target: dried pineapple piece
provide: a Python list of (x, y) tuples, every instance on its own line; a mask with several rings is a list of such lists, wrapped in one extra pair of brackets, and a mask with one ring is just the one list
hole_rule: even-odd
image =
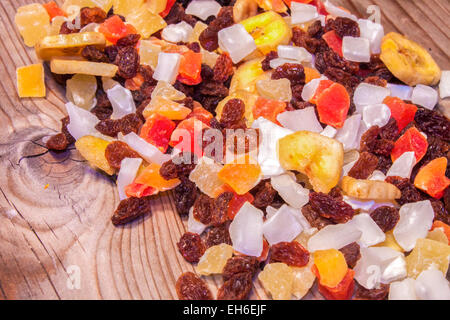
[(218, 245), (213, 246), (207, 249), (201, 258), (196, 268), (197, 273), (201, 275), (221, 274), (228, 260), (232, 257), (233, 253), (233, 247), (227, 244), (223, 243)]
[(292, 292), (294, 296), (298, 299), (302, 299), (308, 292), (313, 285), (315, 281), (316, 277), (314, 273), (313, 273), (311, 269), (314, 264), (311, 256), (307, 265), (301, 268), (295, 267), (291, 267), (294, 274), (293, 288)]
[(360, 199), (384, 200), (388, 200), (397, 199), (401, 197), (401, 191), (397, 187), (392, 184), (382, 181), (367, 180), (355, 179), (346, 175), (342, 180), (342, 190), (349, 196)]
[(66, 85), (66, 97), (67, 99), (83, 109), (90, 110), (93, 104), (97, 89), (97, 81), (95, 77), (90, 75), (76, 74), (71, 79), (67, 80)]
[(35, 48), (38, 58), (45, 60), (50, 60), (55, 57), (66, 56), (74, 56), (79, 55), (84, 47), (91, 45), (102, 47), (106, 46), (106, 41), (105, 37), (102, 33), (94, 32), (84, 32), (82, 33), (66, 34), (47, 36), (37, 43)]
[(294, 274), (293, 270), (290, 267), (283, 263), (270, 263), (265, 266), (263, 271), (259, 273), (258, 278), (261, 282), (265, 290), (269, 292), (274, 300), (290, 300), (293, 292)]
[(45, 79), (43, 65), (41, 64), (35, 64), (31, 65), (17, 68), (16, 72), (17, 78), (17, 82), (18, 94), (20, 98), (29, 97), (45, 97), (46, 95)]
[(140, 43), (139, 50), (140, 60), (141, 64), (148, 65), (154, 70), (156, 68), (158, 60), (158, 56), (161, 51), (161, 46), (159, 46), (153, 43), (149, 40), (141, 40)]
[(427, 239), (428, 239), (444, 243), (444, 244), (448, 244), (449, 242), (449, 241), (445, 233), (442, 229), (438, 228), (428, 232)]
[(377, 247), (388, 247), (400, 252), (404, 252), (404, 249), (399, 245), (395, 239), (394, 235), (392, 230), (389, 231), (385, 233), (385, 237), (386, 235), (385, 241), (374, 246)]
[(197, 21), (195, 25), (188, 41), (189, 43), (194, 42), (199, 42), (199, 37), (202, 32), (208, 27), (208, 25), (200, 21)]
[(164, 11), (167, 5), (167, 0), (146, 0), (144, 6), (147, 8), (153, 13), (158, 14)]
[(120, 85), (119, 82), (116, 81), (109, 77), (102, 77), (102, 85), (103, 89), (105, 92), (110, 89), (111, 89), (117, 85)]
[(101, 63), (85, 61), (73, 60), (52, 59), (50, 63), (50, 67), (52, 72), (58, 74), (84, 74), (88, 75), (110, 77), (114, 77), (117, 72), (118, 68), (116, 65), (105, 63)]
[(292, 98), (292, 93), (290, 80), (286, 78), (275, 80), (260, 80), (256, 82), (256, 87), (258, 92), (263, 98), (281, 101), (290, 101)]
[(214, 52), (210, 52), (201, 48), (202, 59), (202, 63), (207, 65), (213, 69), (219, 56), (218, 54)]
[(427, 270), (431, 267), (434, 267), (441, 271), (446, 275), (449, 267), (450, 249), (449, 245), (430, 239), (418, 239), (414, 248), (409, 255), (405, 258), (407, 266), (408, 277), (415, 278), (423, 271)]
[(167, 24), (163, 18), (158, 14), (154, 14), (144, 6), (142, 7), (134, 7), (139, 9), (133, 11), (126, 15), (127, 22), (134, 26), (138, 32), (142, 35), (143, 38), (147, 38), (151, 35), (167, 26)]
[[(128, 15), (130, 14), (138, 8), (141, 8), (144, 4), (145, 0), (113, 0), (113, 6), (115, 15), (116, 14), (122, 15), (122, 16), (126, 17), (128, 23)], [(144, 9), (148, 10), (147, 7)]]
[(93, 7), (98, 7), (102, 9), (106, 12), (108, 12), (111, 8), (113, 4), (113, 0), (65, 0), (61, 8), (68, 13), (71, 12), (71, 8), (79, 7), (78, 8), (88, 7), (92, 8)]
[(163, 81), (158, 81), (158, 82), (151, 95), (152, 99), (157, 97), (160, 96), (167, 99), (175, 101), (179, 101), (185, 99), (186, 97), (184, 93), (174, 88), (170, 83)]
[(204, 193), (210, 197), (215, 198), (225, 191), (225, 185), (223, 181), (218, 177), (218, 173), (222, 168), (223, 166), (219, 164), (214, 162), (214, 160), (204, 157), (199, 162), (196, 166), (194, 170), (190, 173), (189, 178), (192, 182), (196, 183), (197, 187)]
[(110, 142), (97, 137), (91, 136), (84, 136), (76, 141), (75, 144), (76, 149), (79, 151), (83, 158), (85, 158), (92, 167), (101, 169), (102, 170), (109, 175), (115, 174), (115, 171), (109, 164), (105, 156), (105, 152), (106, 148)]
[(167, 99), (160, 96), (157, 96), (151, 100), (150, 104), (146, 106), (142, 113), (145, 119), (149, 117), (155, 113), (162, 115), (171, 120), (182, 120), (186, 118), (192, 111), (192, 110), (180, 104)]
[(66, 22), (66, 18), (63, 16), (57, 16), (53, 18), (51, 22), (51, 25), (49, 33), (50, 36), (58, 35), (60, 31), (61, 27), (64, 22)]
[(17, 12), (15, 16), (15, 23), (20, 33), (23, 38), (25, 45), (29, 47), (33, 47), (37, 43), (43, 38), (49, 34), (50, 30), (50, 18), (45, 8), (40, 4), (30, 4), (18, 8)]
[(280, 163), (283, 168), (287, 170), (295, 170), (303, 173), (307, 175), (311, 184), (316, 192), (328, 193), (334, 187), (338, 184), (341, 175), (344, 153), (342, 144), (336, 140), (324, 136), (317, 133), (306, 131), (299, 131), (281, 138), (278, 143), (278, 154)]

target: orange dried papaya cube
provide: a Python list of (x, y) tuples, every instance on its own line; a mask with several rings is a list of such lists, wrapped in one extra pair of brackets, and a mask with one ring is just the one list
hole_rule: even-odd
[(277, 124), (280, 124), (277, 120), (277, 115), (285, 111), (286, 107), (286, 102), (280, 101), (258, 97), (254, 106), (252, 110), (253, 118), (258, 119), (259, 117), (263, 117)]
[(305, 79), (305, 83), (307, 83), (314, 79), (316, 79), (320, 78), (320, 73), (315, 69), (307, 67), (304, 67)]
[(329, 249), (327, 250), (318, 250), (313, 253), (313, 258), (316, 269), (317, 267), (318, 276), (320, 280), (320, 284), (327, 287), (334, 288), (343, 280), (347, 273), (348, 267), (344, 256), (339, 250), (333, 249)]
[(178, 103), (165, 98), (161, 96), (157, 96), (152, 99), (150, 104), (144, 109), (143, 114), (144, 117), (147, 118), (155, 113), (166, 117), (171, 120), (184, 120), (192, 111), (192, 110)]
[(17, 68), (16, 72), (17, 78), (17, 85), (19, 97), (23, 98), (26, 97), (45, 97), (46, 91), (43, 64), (34, 64), (32, 65)]
[(393, 162), (399, 158), (404, 152), (414, 152), (416, 160), (416, 163), (420, 161), (425, 155), (428, 149), (428, 145), (427, 138), (422, 134), (414, 127), (411, 127), (395, 142), (394, 147), (391, 153), (391, 158)]
[(345, 276), (339, 284), (335, 287), (331, 288), (323, 285), (319, 283), (318, 288), (320, 293), (328, 300), (350, 300), (353, 294), (354, 290), (354, 273), (355, 273), (352, 269), (348, 269)]
[(450, 179), (446, 178), (447, 157), (441, 157), (433, 160), (421, 168), (416, 176), (414, 181), (414, 185), (418, 188), (424, 191), (434, 198), (439, 199), (442, 197), (445, 190), (450, 184)]
[(145, 167), (135, 180), (134, 183), (144, 185), (148, 187), (151, 187), (159, 191), (164, 191), (172, 189), (176, 187), (180, 183), (180, 179), (173, 179), (167, 180), (162, 177), (159, 172), (161, 166), (155, 163), (152, 163)]
[(239, 195), (243, 195), (249, 191), (259, 182), (261, 174), (261, 168), (255, 161), (251, 161), (248, 157), (241, 157), (236, 161), (232, 163), (227, 164), (218, 172), (218, 177), (227, 184)]

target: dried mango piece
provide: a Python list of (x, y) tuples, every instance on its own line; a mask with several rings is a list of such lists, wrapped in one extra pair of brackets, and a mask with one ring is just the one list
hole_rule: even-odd
[(313, 273), (311, 269), (314, 264), (313, 259), (310, 259), (307, 265), (303, 267), (299, 268), (295, 267), (291, 267), (293, 271), (294, 275), (293, 288), (292, 292), (294, 296), (298, 299), (303, 298), (308, 292), (313, 285), (316, 278), (315, 274)]
[(96, 76), (109, 77), (114, 77), (117, 72), (118, 68), (116, 65), (105, 63), (101, 63), (86, 61), (73, 60), (69, 60), (53, 59), (50, 64), (51, 72), (58, 74), (83, 74)]
[(328, 193), (339, 181), (343, 164), (344, 152), (342, 144), (336, 140), (324, 136), (317, 133), (305, 131), (300, 131), (286, 136), (278, 141), (278, 152), (279, 160), (283, 168), (287, 170), (295, 170), (307, 175), (316, 192)]
[(174, 188), (180, 183), (180, 179), (173, 179), (167, 180), (162, 177), (159, 172), (161, 166), (155, 163), (151, 163), (142, 170), (139, 174), (134, 181), (135, 183), (140, 184), (151, 187), (159, 191), (166, 191)]
[(319, 72), (315, 69), (307, 67), (304, 67), (305, 79), (305, 83), (307, 83), (314, 79), (318, 79), (321, 76)]
[(144, 117), (147, 118), (156, 113), (157, 114), (164, 116), (172, 120), (182, 120), (186, 118), (192, 111), (192, 110), (180, 104), (164, 98), (160, 96), (158, 96), (151, 100), (150, 104), (144, 109), (143, 114)]
[(388, 247), (400, 252), (404, 252), (404, 249), (399, 245), (395, 239), (394, 235), (392, 230), (387, 232), (386, 231), (385, 236), (386, 236), (385, 241), (374, 246), (379, 247)]
[[(138, 8), (141, 8), (145, 1), (146, 0), (113, 0), (113, 3), (114, 13), (117, 14), (121, 15), (127, 18), (127, 22), (128, 20), (128, 15), (130, 14)], [(144, 9), (148, 10), (147, 7)], [(153, 2), (157, 2), (155, 1), (150, 1)]]
[(243, 195), (249, 191), (259, 182), (261, 174), (261, 169), (259, 165), (253, 160), (249, 161), (248, 157), (242, 158), (243, 157), (236, 159), (236, 162), (227, 164), (218, 172), (218, 177), (227, 184), (239, 195)]
[(418, 239), (414, 248), (409, 255), (405, 258), (407, 266), (408, 277), (415, 278), (423, 271), (427, 270), (431, 267), (434, 267), (441, 271), (446, 275), (449, 267), (450, 249), (449, 245), (434, 240), (426, 239)]
[(258, 278), (261, 282), (265, 290), (269, 292), (274, 300), (290, 300), (292, 295), (294, 279), (294, 273), (290, 267), (283, 263), (270, 263), (265, 266), (263, 271), (258, 275)]
[(153, 70), (156, 68), (158, 60), (158, 56), (161, 51), (161, 46), (159, 46), (155, 44), (148, 40), (142, 40), (140, 41), (139, 50), (140, 60), (141, 64), (147, 65), (151, 66)]
[(313, 255), (314, 263), (320, 276), (320, 284), (329, 287), (333, 288), (337, 286), (343, 279), (347, 273), (348, 267), (344, 256), (339, 250), (333, 249), (326, 250), (319, 250), (314, 252)]
[[(151, 35), (167, 26), (167, 24), (163, 18), (158, 14), (153, 13), (148, 9), (145, 6), (140, 8), (137, 6), (133, 8), (139, 8), (133, 11), (126, 15), (127, 22), (134, 26), (138, 32), (143, 38), (147, 38)], [(131, 1), (126, 0), (127, 3)]]
[(207, 249), (201, 258), (196, 268), (197, 273), (201, 275), (221, 274), (228, 260), (232, 257), (233, 253), (233, 247), (227, 244), (223, 243), (218, 245), (213, 246)]
[(67, 80), (66, 85), (66, 98), (73, 103), (78, 106), (87, 110), (91, 109), (96, 94), (97, 88), (97, 81), (94, 76), (79, 74), (75, 74), (71, 79)]
[(397, 199), (401, 197), (401, 191), (395, 186), (389, 183), (383, 181), (365, 180), (355, 179), (348, 176), (343, 177), (341, 186), (343, 191), (349, 196), (360, 199), (385, 200), (390, 200)]
[(215, 198), (221, 194), (225, 189), (225, 184), (218, 176), (219, 171), (222, 169), (222, 165), (215, 163), (212, 159), (206, 158), (202, 158), (196, 166), (194, 170), (190, 173), (189, 178), (191, 181), (195, 183), (200, 190), (211, 198)]
[(70, 12), (71, 10), (69, 9), (76, 7), (80, 8), (78, 10), (84, 7), (98, 7), (102, 9), (106, 12), (108, 12), (111, 8), (113, 4), (113, 0), (65, 0), (61, 8), (66, 12)]
[(31, 65), (17, 68), (16, 72), (17, 80), (18, 95), (22, 98), (27, 97), (46, 97), (46, 92), (45, 79), (43, 65), (41, 64), (35, 64)]
[(106, 173), (110, 175), (114, 174), (115, 170), (110, 166), (105, 156), (105, 151), (107, 147), (110, 142), (97, 137), (91, 136), (84, 136), (76, 141), (75, 144), (76, 149), (79, 151), (83, 158), (85, 158), (92, 167), (97, 168), (102, 170)]
[(97, 32), (82, 32), (84, 33), (62, 34), (47, 36), (37, 43), (35, 48), (38, 58), (45, 60), (50, 60), (55, 57), (66, 56), (78, 56), (83, 48), (89, 45), (104, 47), (106, 44), (105, 36), (101, 33)]
[(15, 23), (20, 33), (23, 38), (25, 45), (29, 47), (33, 47), (37, 43), (43, 38), (49, 34), (50, 30), (50, 17), (48, 14), (46, 9), (40, 4), (30, 4), (18, 8), (17, 12), (15, 16)]

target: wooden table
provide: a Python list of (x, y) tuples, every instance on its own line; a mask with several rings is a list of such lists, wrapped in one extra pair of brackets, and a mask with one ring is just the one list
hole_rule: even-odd
[[(89, 168), (74, 149), (61, 154), (48, 153), (41, 145), (43, 138), (59, 130), (61, 118), (66, 115), (64, 90), (47, 74), (47, 99), (19, 99), (16, 92), (15, 71), (17, 67), (27, 65), (37, 61), (34, 50), (25, 47), (14, 25), (14, 15), (17, 7), (37, 1), (27, 0), (0, 0), (0, 120), (0, 299), (176, 299), (175, 281), (182, 272), (192, 271), (193, 267), (184, 261), (176, 248), (176, 243), (186, 228), (186, 221), (178, 218), (170, 194), (164, 194), (153, 201), (153, 214), (123, 227), (113, 227), (110, 218), (119, 200), (114, 183), (107, 177)], [(446, 0), (355, 0), (342, 1), (342, 5), (363, 17), (367, 17), (366, 8), (373, 3), (380, 6), (385, 30), (403, 32), (427, 48), (443, 69), (450, 69), (450, 43), (448, 35), (450, 28), (450, 2)], [(251, 298), (267, 298), (257, 281)], [(213, 288), (222, 283), (218, 276), (209, 281)], [(320, 298), (311, 293), (307, 298)]]

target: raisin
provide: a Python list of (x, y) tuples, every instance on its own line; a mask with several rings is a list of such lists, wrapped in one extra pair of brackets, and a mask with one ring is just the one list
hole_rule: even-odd
[(165, 18), (165, 20), (168, 25), (171, 24), (175, 24), (181, 22), (185, 14), (185, 11), (181, 4), (180, 4), (176, 2), (172, 7), (168, 14)]
[(147, 196), (139, 198), (132, 197), (125, 199), (120, 202), (111, 219), (114, 225), (122, 225), (134, 220), (143, 215), (151, 213), (151, 196)]
[(233, 257), (228, 260), (223, 270), (222, 274), (225, 281), (230, 279), (233, 275), (241, 273), (248, 273), (254, 276), (259, 268), (260, 264), (256, 257), (246, 256), (242, 256), (238, 255)]
[(140, 57), (137, 51), (134, 47), (128, 47), (123, 47), (119, 48), (117, 55), (114, 62), (118, 66), (118, 70), (117, 74), (123, 78), (128, 79), (135, 77), (138, 71), (140, 64)]
[(262, 180), (258, 185), (254, 187), (251, 191), (254, 197), (254, 200), (252, 204), (256, 207), (260, 209), (264, 209), (268, 206), (271, 205), (274, 199), (277, 192), (272, 186), (270, 182), (270, 180)]
[(341, 189), (337, 186), (333, 188), (332, 188), (328, 194), (330, 196), (338, 200), (343, 200), (343, 197)]
[(178, 279), (176, 283), (176, 289), (177, 295), (180, 300), (213, 300), (212, 294), (205, 282), (192, 272), (186, 272), (181, 275)]
[(309, 37), (319, 39), (321, 38), (324, 32), (324, 30), (321, 24), (321, 21), (317, 20), (309, 26), (307, 32), (309, 36)]
[(216, 226), (218, 226), (224, 223), (228, 218), (227, 214), (228, 210), (228, 205), (234, 195), (232, 192), (225, 192), (221, 194), (214, 200), (214, 209), (211, 222), (211, 225)]
[(93, 45), (90, 45), (85, 47), (82, 51), (81, 55), (86, 59), (90, 61), (97, 62), (109, 62), (109, 59), (107, 55), (101, 50), (97, 47)]
[[(192, 170), (195, 168), (197, 162), (194, 154), (187, 153), (183, 153), (176, 156), (172, 159), (166, 162), (161, 166), (160, 170), (160, 174), (164, 179), (169, 180), (181, 177), (182, 176), (187, 178)], [(187, 160), (189, 159), (189, 161), (184, 161)]]
[(193, 263), (197, 263), (200, 259), (206, 250), (204, 242), (198, 234), (189, 232), (185, 232), (177, 244), (178, 249), (186, 261)]
[(295, 241), (290, 242), (281, 242), (276, 244), (271, 247), (271, 259), (275, 262), (281, 262), (286, 264), (290, 266), (299, 267), (303, 267), (308, 264), (309, 260), (309, 252), (299, 243)]
[(356, 287), (354, 299), (357, 300), (385, 300), (389, 293), (389, 285), (380, 283), (378, 288), (370, 289), (370, 290), (365, 288), (358, 284), (356, 284)]
[(225, 128), (229, 128), (234, 124), (238, 123), (239, 121), (243, 119), (245, 111), (245, 106), (244, 102), (240, 99), (231, 99), (224, 105), (220, 121), (220, 124)]
[(360, 253), (360, 246), (355, 242), (354, 242), (347, 245), (340, 249), (339, 250), (344, 256), (348, 267), (353, 269), (361, 256)]
[(358, 86), (360, 82), (359, 78), (353, 75), (349, 72), (345, 71), (335, 67), (327, 67), (324, 73), (330, 80), (337, 82), (341, 84), (346, 88), (349, 93), (352, 93), (357, 86)]
[(118, 170), (120, 169), (122, 160), (126, 158), (140, 158), (139, 154), (129, 147), (126, 143), (119, 141), (112, 141), (106, 148), (105, 153), (105, 157), (111, 167)]
[(377, 76), (370, 76), (366, 78), (365, 78), (363, 82), (366, 83), (378, 86), (385, 87), (387, 86), (387, 81), (384, 79)]
[(111, 46), (106, 46), (104, 51), (105, 53), (108, 57), (110, 62), (112, 63), (115, 61), (118, 54), (118, 50), (119, 50), (117, 46), (115, 45), (109, 45)]
[(206, 225), (207, 225), (211, 224), (214, 207), (214, 199), (211, 198), (204, 194), (200, 194), (195, 201), (194, 205), (193, 214), (194, 218), (202, 223)]
[(394, 147), (394, 141), (386, 139), (380, 137), (381, 129), (377, 126), (372, 126), (362, 135), (360, 145), (361, 151), (365, 151), (379, 155), (389, 157)]
[(220, 300), (245, 300), (249, 297), (252, 287), (252, 274), (247, 272), (242, 273), (234, 274), (227, 280), (224, 283), (218, 290), (217, 299)]
[[(450, 225), (450, 215), (448, 211), (442, 202), (438, 200), (432, 198), (431, 203), (432, 207), (435, 215), (434, 220), (436, 220), (444, 222), (445, 224)], [(447, 190), (450, 190), (448, 187)]]
[(266, 55), (265, 59), (261, 62), (262, 66), (262, 70), (265, 71), (267, 71), (273, 68), (270, 67), (270, 61), (274, 59), (278, 58), (278, 54), (277, 51), (271, 51)]
[(233, 15), (233, 7), (227, 6), (229, 7), (222, 7), (218, 14), (216, 18), (210, 22), (207, 28), (200, 34), (199, 39), (201, 46), (205, 49), (209, 51), (214, 51), (219, 47), (218, 42), (218, 32), (223, 29), (231, 26), (234, 24)]
[(139, 34), (130, 34), (126, 36), (119, 39), (116, 44), (119, 47), (126, 47), (128, 46), (135, 47), (139, 41), (141, 37)]
[(450, 142), (450, 121), (440, 114), (432, 110), (425, 109), (423, 108), (419, 108), (416, 113), (414, 119), (418, 126), (420, 130), (424, 132), (428, 135), (437, 137), (445, 141)]
[(81, 9), (80, 14), (80, 18), (81, 28), (91, 23), (97, 23), (99, 24), (105, 21), (107, 17), (107, 13), (103, 10), (101, 8), (95, 7), (91, 8), (85, 7)]
[(228, 53), (222, 53), (217, 59), (213, 69), (213, 80), (219, 82), (224, 82), (234, 73), (233, 68), (233, 63)]
[(61, 132), (65, 135), (68, 142), (68, 144), (74, 143), (76, 141), (74, 137), (72, 136), (68, 130), (67, 126), (70, 122), (70, 120), (69, 116), (67, 116), (61, 119)]
[(382, 156), (378, 156), (378, 165), (376, 169), (377, 170), (381, 171), (382, 173), (386, 175), (389, 169), (392, 165), (393, 163), (390, 157)]
[(196, 200), (198, 193), (197, 187), (193, 182), (186, 178), (182, 178), (180, 184), (175, 188), (173, 193), (175, 202), (175, 206), (179, 215), (187, 215), (190, 209), (194, 204)]
[(95, 127), (100, 133), (113, 137), (116, 137), (119, 132), (125, 135), (132, 132), (138, 133), (143, 123), (139, 116), (133, 113), (134, 114), (129, 114), (120, 119), (115, 120), (111, 119), (105, 119), (100, 121)]
[(391, 230), (395, 227), (398, 222), (400, 217), (398, 209), (388, 206), (383, 206), (376, 208), (370, 215), (371, 217), (380, 228), (383, 232), (387, 232)]
[(272, 74), (271, 79), (275, 79), (273, 80), (279, 79), (286, 78), (290, 81), (292, 86), (300, 84), (305, 84), (305, 77), (304, 68), (301, 64), (291, 63), (286, 63), (282, 65), (277, 67)]
[(378, 165), (378, 158), (374, 155), (368, 152), (362, 152), (359, 158), (349, 172), (348, 175), (356, 179), (367, 179), (373, 172), (377, 167)]
[(224, 223), (220, 225), (215, 227), (210, 228), (210, 229), (207, 233), (205, 241), (207, 248), (224, 243), (230, 245), (232, 245), (231, 238), (229, 232), (229, 225), (228, 223)]
[(356, 74), (359, 70), (359, 65), (358, 63), (345, 60), (332, 50), (327, 50), (318, 52), (316, 56), (315, 65), (317, 69), (320, 73), (324, 73), (328, 68), (335, 68), (350, 74)]
[(198, 89), (200, 94), (210, 96), (216, 96), (222, 98), (226, 97), (228, 94), (228, 88), (223, 85), (222, 83), (212, 81), (210, 82), (203, 82), (200, 84)]
[(379, 134), (382, 139), (385, 139), (395, 141), (399, 136), (399, 132), (396, 120), (392, 118), (390, 118), (390, 119), (386, 125), (381, 128)]
[(325, 27), (327, 31), (331, 30), (335, 30), (336, 34), (341, 38), (346, 37), (344, 36), (359, 37), (360, 35), (360, 31), (359, 26), (357, 22), (348, 18), (342, 17), (338, 17), (335, 19), (328, 19)]
[(332, 220), (337, 223), (343, 223), (348, 221), (352, 218), (355, 213), (354, 209), (350, 205), (343, 201), (332, 197), (330, 195), (318, 192), (311, 192), (309, 196), (309, 203), (312, 209), (317, 212), (321, 216)]
[(321, 38), (317, 39), (310, 36), (309, 35), (309, 34), (298, 27), (293, 27), (292, 30), (293, 34), (292, 39), (293, 43), (297, 46), (303, 47), (309, 52), (313, 54), (315, 54), (319, 52), (325, 51), (328, 47), (325, 41)]
[(58, 151), (62, 151), (66, 150), (69, 144), (65, 135), (63, 134), (65, 133), (59, 133), (57, 134), (52, 136), (46, 143), (46, 147), (51, 150)]
[(329, 219), (322, 217), (319, 213), (312, 209), (311, 205), (308, 204), (302, 207), (302, 213), (306, 219), (307, 219), (311, 226), (316, 228), (320, 230), (321, 229), (328, 225), (333, 224), (333, 222)]
[(315, 105), (309, 102), (299, 101), (295, 100), (291, 100), (292, 105), (295, 110), (306, 109), (304, 108), (310, 107), (314, 107), (315, 109)]
[(68, 23), (67, 21), (63, 23), (60, 28), (59, 34), (70, 34), (79, 32), (79, 29), (74, 28), (74, 23), (72, 22), (69, 27), (69, 21)]
[(394, 185), (401, 191), (401, 198), (396, 200), (398, 204), (402, 205), (406, 203), (416, 202), (424, 199), (420, 193), (410, 181), (409, 179), (405, 178), (398, 177), (392, 176), (388, 176), (385, 181)]

